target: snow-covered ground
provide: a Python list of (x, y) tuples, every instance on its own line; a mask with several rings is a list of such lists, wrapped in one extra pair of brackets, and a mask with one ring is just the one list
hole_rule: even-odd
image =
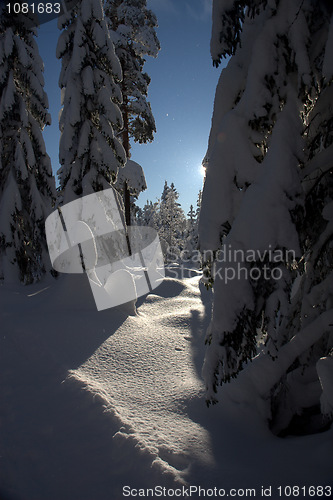
[[(248, 406), (233, 402), (233, 392), (242, 381), (236, 381), (221, 392), (219, 405), (206, 408), (201, 371), (205, 347), (204, 340), (211, 307), (211, 295), (199, 284), (200, 274), (192, 270), (189, 277), (176, 277), (172, 267), (162, 285), (137, 303), (138, 316), (128, 316), (124, 307), (97, 312), (88, 282), (84, 275), (61, 276), (57, 281), (26, 287), (0, 286), (0, 500), (118, 500), (138, 496), (170, 498), (174, 496), (204, 498), (204, 490), (195, 492), (194, 486), (206, 488), (206, 496), (215, 491), (238, 498), (246, 496), (246, 488), (255, 488), (256, 497), (262, 497), (261, 488), (273, 486), (271, 498), (288, 498), (278, 494), (277, 486), (312, 486), (332, 484), (333, 430), (312, 436), (279, 438), (272, 435), (258, 414)], [(301, 492), (299, 498), (318, 498)], [(167, 489), (152, 491), (156, 486)]]

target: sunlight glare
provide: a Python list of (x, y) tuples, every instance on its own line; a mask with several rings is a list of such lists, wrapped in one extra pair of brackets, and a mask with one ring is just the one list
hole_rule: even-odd
[(198, 168), (198, 170), (199, 174), (203, 177), (205, 176), (206, 170), (202, 164), (200, 164)]

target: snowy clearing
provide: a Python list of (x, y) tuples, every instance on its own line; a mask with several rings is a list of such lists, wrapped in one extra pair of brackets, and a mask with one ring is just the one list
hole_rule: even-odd
[(256, 497), (261, 497), (261, 487), (273, 487), (278, 499), (276, 487), (290, 485), (307, 486), (332, 484), (333, 430), (316, 435), (281, 439), (272, 435), (261, 418), (248, 407), (232, 402), (232, 394), (242, 382), (236, 381), (224, 388), (219, 404), (208, 409), (205, 403), (201, 370), (205, 348), (204, 339), (211, 307), (211, 296), (199, 283), (200, 275), (192, 269), (190, 278), (174, 279), (176, 268), (169, 268), (169, 276), (154, 292), (138, 302), (138, 316), (127, 316), (124, 306), (97, 313), (87, 278), (83, 275), (62, 276), (58, 281), (25, 287), (0, 286), (1, 337), (0, 360), (0, 500), (122, 500), (124, 486), (135, 488), (184, 488), (195, 485), (205, 488), (256, 488)]

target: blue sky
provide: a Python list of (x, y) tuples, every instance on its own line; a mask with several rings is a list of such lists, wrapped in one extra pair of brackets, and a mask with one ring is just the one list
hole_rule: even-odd
[[(221, 70), (212, 67), (209, 50), (211, 27), (211, 0), (148, 0), (148, 5), (157, 16), (159, 25), (157, 32), (161, 45), (161, 51), (156, 59), (148, 58), (144, 69), (151, 77), (149, 96), (157, 128), (154, 142), (147, 145), (132, 144), (132, 159), (142, 165), (145, 173), (148, 189), (141, 194), (138, 200), (138, 205), (143, 206), (147, 199), (154, 201), (159, 198), (162, 192), (165, 180), (174, 183), (180, 195), (179, 201), (187, 212), (191, 203), (195, 206), (198, 192), (202, 188), (203, 178), (200, 166), (206, 151), (211, 122), (215, 90)], [(60, 71), (60, 63), (55, 56), (55, 49), (59, 33), (55, 20), (40, 26), (38, 41), (40, 52), (44, 61), (46, 88), (48, 94), (53, 125), (46, 129), (44, 135), (54, 172), (59, 168), (58, 155), (59, 140), (58, 117), (60, 106), (60, 91), (58, 87), (58, 79)]]

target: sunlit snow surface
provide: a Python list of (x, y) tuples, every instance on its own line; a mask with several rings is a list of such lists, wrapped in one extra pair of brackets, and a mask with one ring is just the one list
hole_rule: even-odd
[(122, 500), (122, 486), (149, 488), (159, 485), (173, 488), (183, 484), (196, 485), (208, 488), (256, 488), (259, 498), (261, 486), (328, 484), (332, 479), (333, 439), (332, 430), (318, 435), (296, 438), (280, 439), (272, 436), (257, 413), (246, 405), (234, 401), (237, 394), (242, 394), (241, 382), (228, 386), (220, 395), (220, 404), (208, 409), (205, 404), (201, 369), (204, 353), (204, 338), (210, 311), (211, 297), (199, 284), (199, 274), (192, 270), (191, 277), (176, 279), (172, 277), (176, 268), (166, 271), (169, 276), (155, 292), (137, 302), (138, 316), (129, 316), (124, 306), (97, 313), (88, 282), (84, 275), (62, 276), (58, 281), (30, 287), (0, 287), (0, 500)]
[(199, 424), (191, 420), (188, 414), (189, 408), (203, 394), (203, 385), (193, 360), (193, 333), (203, 314), (203, 307), (197, 296), (197, 279), (195, 278), (185, 287), (181, 282), (166, 280), (157, 292), (172, 296), (167, 298), (151, 294), (139, 309), (139, 317), (128, 317), (113, 335), (109, 337), (87, 362), (71, 373), (94, 391), (104, 396), (111, 409), (115, 410), (126, 426), (125, 433), (133, 434), (140, 444), (149, 449), (154, 456), (163, 461), (162, 465), (180, 470), (185, 469), (194, 459), (212, 465), (213, 459), (209, 433)]

